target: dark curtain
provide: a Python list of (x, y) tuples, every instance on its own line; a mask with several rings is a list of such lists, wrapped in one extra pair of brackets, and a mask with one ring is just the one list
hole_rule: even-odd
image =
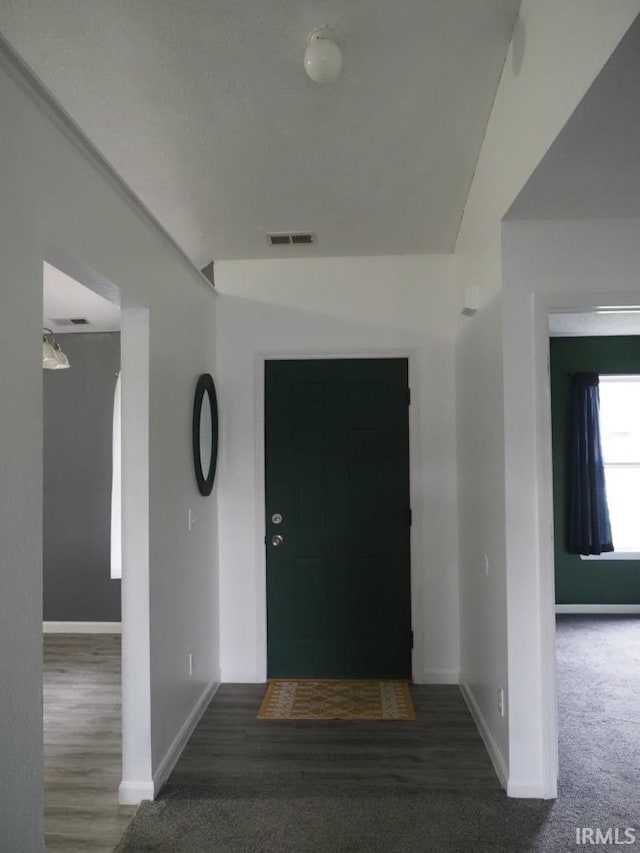
[(579, 373), (571, 376), (569, 424), (569, 490), (568, 553), (588, 555), (614, 551), (607, 502), (601, 443), (599, 414), (600, 406), (598, 373)]

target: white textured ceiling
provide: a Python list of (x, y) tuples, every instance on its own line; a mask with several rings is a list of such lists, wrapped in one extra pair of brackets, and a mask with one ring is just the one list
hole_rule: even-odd
[(634, 22), (514, 202), (507, 216), (512, 219), (640, 218), (640, 15)]
[[(49, 264), (43, 263), (43, 325), (58, 334), (116, 331), (120, 330), (120, 308)], [(58, 320), (67, 320), (71, 318), (86, 318), (89, 322), (88, 326), (54, 322)]]
[[(4, 0), (0, 5), (0, 31), (198, 267), (212, 259), (300, 255), (348, 255), (451, 252), (519, 6), (519, 0), (134, 0)], [(325, 24), (334, 29), (344, 57), (343, 73), (333, 84), (315, 85), (304, 73), (302, 62), (308, 32)], [(309, 230), (318, 235), (312, 248), (271, 249), (264, 240), (266, 231)]]

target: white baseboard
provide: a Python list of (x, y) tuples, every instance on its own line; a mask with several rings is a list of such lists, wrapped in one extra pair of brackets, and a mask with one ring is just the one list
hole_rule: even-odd
[(507, 795), (511, 798), (544, 799), (555, 799), (556, 797), (550, 797), (542, 792), (541, 786), (527, 781), (515, 780), (510, 779), (507, 786)]
[(468, 685), (461, 681), (460, 687), (463, 697), (472, 716), (484, 743), (497, 775), (501, 785), (507, 790), (508, 770), (507, 765), (502, 754)]
[(144, 800), (154, 800), (154, 785), (153, 781), (142, 782), (126, 781), (123, 780), (120, 784), (119, 789), (119, 804), (124, 805), (138, 805)]
[(435, 684), (458, 685), (460, 673), (458, 669), (438, 669), (436, 670), (426, 670), (413, 679), (415, 684)]
[(153, 776), (153, 795), (157, 794), (168, 778), (190, 737), (201, 718), (208, 705), (220, 686), (219, 681), (213, 681), (206, 687), (167, 751)]
[(557, 604), (555, 607), (555, 614), (640, 614), (640, 604)]
[(43, 633), (62, 634), (92, 634), (99, 633), (120, 634), (122, 631), (122, 622), (94, 622), (72, 621), (67, 622), (53, 621), (43, 621)]

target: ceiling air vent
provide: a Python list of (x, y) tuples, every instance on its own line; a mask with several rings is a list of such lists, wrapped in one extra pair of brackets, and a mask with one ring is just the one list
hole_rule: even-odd
[(299, 234), (291, 234), (291, 241), (293, 245), (302, 244), (312, 244), (314, 241), (313, 235), (309, 233), (303, 233)]
[(315, 243), (315, 234), (308, 232), (292, 232), (290, 233), (272, 233), (267, 235), (268, 242), (272, 246), (311, 245)]
[(50, 322), (56, 326), (70, 326), (91, 325), (87, 318), (81, 317), (68, 318), (51, 318)]

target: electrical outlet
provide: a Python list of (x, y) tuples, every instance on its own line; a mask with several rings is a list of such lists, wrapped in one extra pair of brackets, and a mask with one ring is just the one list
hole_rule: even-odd
[(488, 576), (490, 572), (490, 565), (489, 558), (487, 554), (484, 554), (484, 563), (485, 575)]
[(194, 672), (195, 664), (195, 656), (193, 652), (189, 652), (188, 658), (189, 666), (189, 676), (192, 677)]
[(505, 717), (505, 695), (503, 686), (498, 686), (497, 691), (497, 698), (498, 710), (501, 717)]
[(189, 508), (188, 511), (188, 529), (189, 533), (192, 530), (195, 523), (197, 519), (196, 518), (193, 513), (191, 508)]

